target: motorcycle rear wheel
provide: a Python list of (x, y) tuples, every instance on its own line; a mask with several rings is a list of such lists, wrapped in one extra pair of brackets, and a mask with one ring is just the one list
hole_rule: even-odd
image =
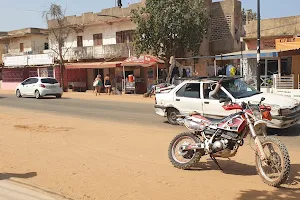
[[(192, 142), (188, 144), (196, 143), (200, 143), (201, 141), (197, 136), (189, 132), (185, 132), (176, 136), (170, 143), (169, 147), (168, 154), (170, 161), (174, 167), (185, 170), (190, 168), (194, 166), (197, 162), (198, 163), (202, 155), (203, 154), (199, 151), (194, 150), (184, 151), (180, 150), (180, 146), (177, 148), (178, 143), (185, 139), (188, 139)], [(185, 160), (181, 161), (176, 158), (176, 153), (182, 154), (178, 156), (181, 157)]]
[[(256, 159), (255, 157), (256, 168), (259, 175), (262, 178), (263, 182), (270, 186), (274, 187), (278, 187), (282, 184), (288, 179), (290, 172), (290, 159), (287, 148), (286, 147), (279, 139), (272, 137), (265, 137), (261, 142), (267, 157), (267, 164), (266, 162), (262, 162), (258, 153), (256, 149)], [(267, 175), (267, 167), (269, 167), (270, 168), (272, 172), (270, 176)], [(270, 154), (267, 154), (266, 149), (265, 151), (266, 146)], [(280, 151), (276, 152), (274, 151), (274, 147)], [(277, 177), (273, 179), (277, 171)], [(262, 167), (266, 167), (265, 169)], [(265, 164), (265, 166), (262, 165)]]

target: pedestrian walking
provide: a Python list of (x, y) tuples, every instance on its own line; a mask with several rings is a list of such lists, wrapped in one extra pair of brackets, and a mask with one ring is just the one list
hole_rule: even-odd
[(107, 74), (104, 79), (104, 85), (106, 90), (106, 94), (109, 94), (110, 96), (111, 90), (111, 81), (109, 75)]
[(100, 96), (101, 89), (103, 85), (102, 83), (101, 76), (102, 75), (97, 75), (97, 76), (94, 81), (93, 86), (95, 87), (96, 97), (99, 93)]

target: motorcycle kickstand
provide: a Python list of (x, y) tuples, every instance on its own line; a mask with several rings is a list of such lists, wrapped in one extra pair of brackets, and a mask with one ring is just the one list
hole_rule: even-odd
[(215, 157), (214, 158), (211, 154), (210, 157), (219, 168), (223, 173), (223, 170), (220, 166), (218, 162)]

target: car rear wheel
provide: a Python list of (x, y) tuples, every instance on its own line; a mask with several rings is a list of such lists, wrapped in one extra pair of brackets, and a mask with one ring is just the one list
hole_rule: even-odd
[(16, 97), (21, 98), (22, 97), (21, 93), (19, 89), (17, 89), (16, 92)]
[(35, 93), (35, 97), (36, 99), (40, 99), (41, 97), (41, 96), (38, 90), (36, 90)]
[(63, 96), (60, 94), (55, 96), (57, 97), (55, 98), (61, 98)]
[(177, 120), (177, 116), (179, 113), (179, 111), (177, 109), (173, 108), (169, 108), (167, 112), (167, 118), (169, 123), (173, 125), (178, 125)]

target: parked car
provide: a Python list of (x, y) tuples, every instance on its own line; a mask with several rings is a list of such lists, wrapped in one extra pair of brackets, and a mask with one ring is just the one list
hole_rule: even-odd
[(38, 99), (43, 97), (46, 96), (54, 96), (57, 98), (61, 98), (63, 93), (63, 91), (60, 85), (56, 79), (49, 77), (30, 77), (18, 85), (16, 89), (16, 96), (19, 98), (25, 96), (33, 96)]
[(222, 108), (223, 103), (218, 102), (220, 98), (229, 98), (236, 103), (244, 101), (245, 102), (258, 103), (263, 96), (265, 99), (264, 103), (272, 108), (271, 115), (272, 113), (273, 120), (267, 124), (268, 127), (273, 128), (278, 128), (280, 129), (287, 128), (299, 122), (300, 118), (300, 102), (297, 100), (289, 97), (268, 93), (263, 93), (256, 90), (256, 89), (249, 85), (239, 78), (233, 77), (227, 77), (223, 80), (221, 89), (218, 93), (218, 98), (214, 99), (209, 99), (209, 93), (212, 89), (212, 88), (221, 77), (215, 77), (205, 78), (187, 80), (183, 81), (173, 89), (166, 91), (163, 93), (156, 93), (155, 106), (155, 113), (163, 117), (167, 117), (170, 124), (177, 124), (176, 115), (186, 115), (195, 111), (209, 118), (223, 118), (227, 116), (232, 112), (238, 112), (236, 111), (227, 111)]

